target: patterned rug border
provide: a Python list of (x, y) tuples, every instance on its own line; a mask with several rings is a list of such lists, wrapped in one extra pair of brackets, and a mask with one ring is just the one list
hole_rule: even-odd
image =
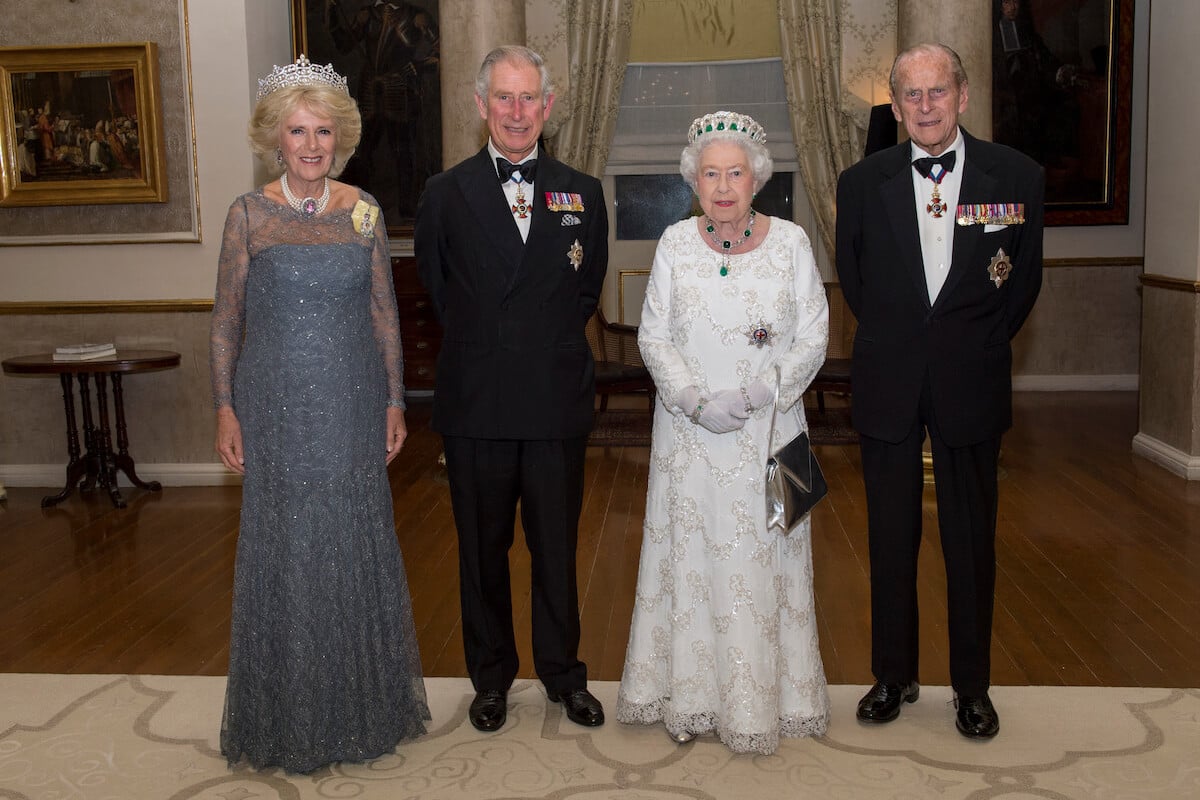
[[(426, 678), (434, 720), (427, 735), (370, 764), (340, 764), (307, 776), (227, 768), (217, 749), (224, 677), (0, 674), (0, 797), (47, 800), (69, 785), (71, 797), (239, 800), (267, 797), (303, 800), (352, 796), (363, 800), (455, 798), (593, 800), (620, 795), (640, 800), (805, 797), (848, 798), (935, 797), (947, 800), (1000, 797), (1094, 798), (1101, 797), (1197, 798), (1200, 794), (1194, 757), (1200, 750), (1200, 689), (994, 686), (991, 693), (1003, 717), (1001, 734), (989, 743), (965, 740), (954, 731), (950, 689), (925, 685), (920, 698), (888, 726), (865, 726), (853, 720), (854, 706), (865, 686), (832, 686), (833, 718), (825, 737), (786, 740), (773, 756), (733, 755), (711, 736), (677, 747), (658, 726), (628, 726), (611, 721), (600, 729), (584, 729), (567, 722), (536, 681), (519, 681), (510, 692), (509, 722), (496, 734), (480, 734), (464, 720), (472, 689), (466, 679)], [(616, 683), (595, 681), (590, 686), (614, 716)]]

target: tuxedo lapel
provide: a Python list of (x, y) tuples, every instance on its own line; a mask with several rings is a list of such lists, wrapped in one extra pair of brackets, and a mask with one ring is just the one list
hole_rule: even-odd
[(470, 212), (478, 222), (480, 235), (489, 238), (506, 265), (506, 281), (516, 270), (522, 258), (524, 244), (486, 147), (459, 171), (458, 180)]
[(895, 156), (885, 167), (885, 173), (890, 173), (890, 177), (885, 177), (880, 188), (883, 206), (887, 211), (889, 222), (900, 249), (899, 257), (902, 262), (902, 267), (909, 276), (927, 309), (929, 304), (917, 218), (916, 202), (912, 184), (910, 155), (912, 150), (906, 140), (893, 148)]
[[(540, 263), (545, 261), (546, 253), (546, 244), (556, 237), (556, 226), (561, 218), (548, 210), (544, 199), (546, 191), (562, 191), (568, 178), (566, 171), (559, 162), (552, 159), (543, 152), (539, 153), (535, 189), (530, 199), (531, 209), (531, 222), (520, 265), (511, 278), (509, 289), (518, 281), (539, 269)], [(564, 265), (567, 259), (567, 254), (564, 250), (562, 257)]]
[[(966, 155), (958, 201), (959, 205), (986, 202), (995, 196), (996, 180), (989, 174), (992, 167), (972, 144), (974, 140), (964, 132)], [(979, 265), (972, 264), (983, 235), (984, 225), (955, 225), (951, 265), (945, 284), (939, 294), (939, 300), (950, 295), (954, 287), (969, 270)], [(953, 212), (957, 220), (957, 208)]]

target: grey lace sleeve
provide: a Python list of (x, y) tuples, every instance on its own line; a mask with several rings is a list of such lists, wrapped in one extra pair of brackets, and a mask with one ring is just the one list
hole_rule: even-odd
[(233, 405), (232, 393), (233, 379), (242, 342), (245, 318), (245, 293), (249, 262), (247, 210), (244, 198), (240, 198), (231, 205), (226, 219), (218, 268), (217, 282), (210, 331), (210, 367), (214, 408)]
[(383, 360), (388, 389), (388, 406), (404, 409), (403, 356), (396, 299), (394, 290), (388, 239), (384, 222), (381, 215), (375, 227), (375, 240), (372, 255), (372, 283), (371, 314), (375, 339)]

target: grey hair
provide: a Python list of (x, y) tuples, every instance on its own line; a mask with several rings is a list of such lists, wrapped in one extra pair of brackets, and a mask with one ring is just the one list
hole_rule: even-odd
[(707, 132), (682, 150), (680, 162), (680, 173), (691, 189), (696, 189), (700, 159), (704, 149), (709, 145), (719, 142), (727, 142), (736, 144), (741, 147), (746, 155), (753, 178), (755, 193), (772, 177), (774, 164), (766, 145), (752, 140), (740, 133), (733, 131)]
[(897, 83), (898, 71), (902, 62), (918, 55), (942, 55), (949, 60), (956, 86), (960, 88), (968, 83), (968, 77), (960, 57), (957, 52), (948, 46), (940, 43), (922, 43), (911, 47), (903, 51), (896, 56), (889, 76), (889, 88), (892, 98), (896, 97), (898, 88)]
[(535, 67), (539, 71), (543, 107), (555, 90), (543, 57), (535, 51), (526, 47), (517, 45), (504, 45), (494, 49), (485, 56), (478, 73), (475, 84), (475, 93), (482, 101), (487, 102), (493, 68), (496, 64), (504, 62)]

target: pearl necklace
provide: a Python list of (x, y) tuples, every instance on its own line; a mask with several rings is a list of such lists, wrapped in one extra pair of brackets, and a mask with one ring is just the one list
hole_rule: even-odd
[(748, 224), (741, 237), (736, 240), (722, 240), (716, 233), (715, 223), (706, 215), (706, 231), (710, 236), (713, 243), (722, 248), (722, 261), (719, 273), (723, 277), (729, 274), (729, 263), (730, 250), (742, 244), (751, 237), (756, 218), (756, 211), (751, 209)]
[(280, 187), (285, 198), (292, 208), (306, 217), (312, 217), (324, 211), (330, 198), (330, 189), (328, 177), (324, 178), (324, 189), (320, 198), (306, 197), (302, 199), (296, 197), (290, 189), (286, 171), (280, 177)]

